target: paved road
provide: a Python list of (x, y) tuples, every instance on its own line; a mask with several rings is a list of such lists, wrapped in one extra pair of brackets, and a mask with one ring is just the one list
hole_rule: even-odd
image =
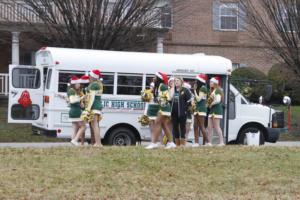
[[(0, 143), (0, 148), (44, 148), (61, 147), (69, 147), (73, 146), (69, 143)], [(266, 143), (266, 146), (281, 146), (296, 147), (300, 147), (300, 141), (298, 142), (278, 142), (274, 144), (268, 143)], [(148, 142), (142, 142), (143, 147), (144, 146), (150, 143)]]

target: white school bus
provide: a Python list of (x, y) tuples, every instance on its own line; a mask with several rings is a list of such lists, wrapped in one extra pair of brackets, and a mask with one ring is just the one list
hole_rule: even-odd
[[(81, 76), (94, 69), (99, 69), (103, 74), (104, 93), (102, 98), (104, 118), (100, 123), (101, 136), (105, 144), (116, 145), (134, 145), (139, 141), (151, 139), (149, 128), (140, 126), (137, 119), (143, 114), (145, 106), (140, 97), (140, 92), (150, 85), (155, 73), (159, 71), (176, 76), (181, 76), (187, 81), (193, 81), (196, 75), (200, 73), (206, 74), (210, 77), (218, 75), (222, 78), (222, 86), (224, 93), (224, 114), (222, 126), (226, 143), (244, 143), (246, 133), (254, 129), (261, 132), (260, 143), (269, 142), (276, 142), (279, 136), (278, 129), (283, 120), (280, 113), (266, 106), (251, 103), (246, 100), (237, 89), (230, 85), (230, 76), (232, 69), (231, 61), (223, 57), (200, 54), (191, 55), (124, 52), (93, 50), (82, 50), (78, 49), (45, 47), (36, 52), (36, 66), (28, 66), (10, 65), (9, 70), (9, 102), (8, 123), (31, 123), (33, 133), (39, 133), (61, 138), (70, 138), (72, 131), (71, 123), (68, 117), (69, 108), (66, 102), (61, 96), (66, 95), (68, 82), (73, 75)], [(30, 105), (24, 106), (20, 100), (30, 99)], [(89, 129), (86, 130), (86, 138), (90, 137)]]

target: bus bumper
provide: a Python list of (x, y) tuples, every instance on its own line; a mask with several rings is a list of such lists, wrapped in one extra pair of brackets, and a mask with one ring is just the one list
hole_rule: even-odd
[(45, 135), (49, 137), (57, 137), (57, 133), (56, 130), (48, 130), (44, 128), (36, 126), (37, 125), (32, 125), (32, 134), (39, 135)]
[(275, 143), (276, 143), (279, 138), (280, 133), (280, 129), (274, 128), (267, 128), (267, 132), (265, 140), (266, 142)]

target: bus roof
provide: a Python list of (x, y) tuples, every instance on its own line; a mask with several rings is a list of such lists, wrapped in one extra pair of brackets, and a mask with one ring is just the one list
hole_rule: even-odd
[(158, 71), (159, 71), (169, 74), (193, 75), (198, 73), (213, 74), (227, 75), (231, 74), (232, 68), (232, 62), (228, 59), (218, 56), (210, 56), (202, 54), (196, 54), (192, 55), (184, 54), (167, 54), (151, 53), (129, 52), (94, 50), (63, 48), (44, 47), (36, 53), (36, 64), (39, 66), (49, 66), (54, 67), (60, 70), (72, 70), (89, 71), (93, 69), (98, 69), (104, 72), (108, 72), (153, 74)]

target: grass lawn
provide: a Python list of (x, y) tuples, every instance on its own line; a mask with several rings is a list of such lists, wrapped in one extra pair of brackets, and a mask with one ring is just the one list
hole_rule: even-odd
[(223, 147), (202, 148), (194, 149), (158, 150), (148, 151), (140, 147), (129, 147), (125, 148), (107, 147), (103, 149), (85, 148), (25, 149), (12, 149), (6, 148), (0, 149), (1, 162), (0, 167), (0, 199), (138, 199), (274, 199), (300, 199), (300, 148), (252, 147), (227, 146)]

